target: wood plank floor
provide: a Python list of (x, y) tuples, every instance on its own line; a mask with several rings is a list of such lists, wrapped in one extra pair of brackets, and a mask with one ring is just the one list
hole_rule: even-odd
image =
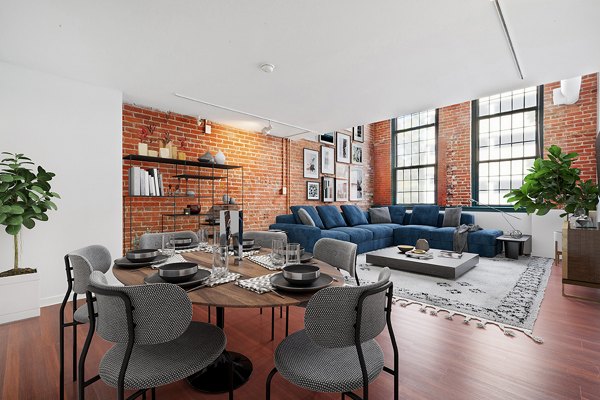
[[(479, 329), (464, 325), (459, 317), (452, 321), (423, 314), (414, 306), (407, 308), (393, 307), (393, 323), (400, 349), (400, 393), (402, 399), (541, 399), (577, 399), (600, 400), (600, 304), (561, 297), (560, 268), (554, 267), (534, 333), (545, 340), (541, 346), (520, 333), (515, 337), (506, 337), (496, 328)], [(58, 306), (42, 308), (41, 317), (0, 326), (0, 398), (4, 400), (21, 399), (58, 399)], [(277, 321), (276, 341), (270, 342), (270, 311), (260, 315), (256, 309), (227, 311), (225, 329), (228, 339), (228, 349), (245, 353), (254, 362), (254, 371), (249, 382), (236, 391), (236, 399), (263, 399), (265, 379), (273, 364), (272, 353), (284, 334), (284, 320)], [(295, 387), (278, 376), (274, 379), (273, 399), (340, 399), (338, 394), (316, 394)], [(196, 392), (183, 381), (157, 389), (159, 399), (225, 399), (226, 395), (207, 395)], [(371, 386), (371, 399), (392, 399), (392, 377), (383, 373)], [(110, 344), (95, 337), (87, 365), (87, 376), (95, 375), (100, 357)], [(115, 399), (116, 391), (99, 381), (86, 389), (86, 399)], [(295, 308), (291, 313), (291, 330), (302, 329), (303, 310)], [(76, 385), (72, 382), (70, 368), (66, 369), (68, 399), (76, 399)], [(383, 334), (380, 341), (387, 355), (391, 354), (387, 336)], [(198, 308), (195, 312), (195, 319), (206, 321), (206, 310)], [(79, 343), (81, 348), (87, 328), (79, 330)], [(70, 356), (70, 334), (67, 334), (67, 360)], [(600, 297), (597, 293), (586, 290), (585, 294)]]

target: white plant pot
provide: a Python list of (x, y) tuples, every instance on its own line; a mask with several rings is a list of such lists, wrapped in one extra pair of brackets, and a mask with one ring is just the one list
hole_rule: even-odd
[(0, 324), (38, 316), (40, 315), (39, 273), (37, 273), (27, 274), (0, 278)]

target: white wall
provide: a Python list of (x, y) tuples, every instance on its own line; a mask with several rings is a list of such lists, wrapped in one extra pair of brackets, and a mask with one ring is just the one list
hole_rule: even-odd
[[(523, 233), (532, 235), (532, 255), (554, 258), (554, 231), (562, 231), (563, 218), (558, 217), (563, 211), (553, 210), (544, 216), (528, 215), (524, 213), (509, 213), (521, 219), (519, 220), (510, 217), (506, 217), (514, 227)], [(512, 229), (499, 212), (475, 212), (470, 210), (465, 212), (475, 214), (475, 222), (485, 229), (499, 229), (507, 233)]]
[[(115, 90), (93, 86), (0, 62), (0, 151), (24, 153), (46, 169), (57, 174), (52, 182), (54, 191), (60, 194), (62, 199), (57, 201), (58, 211), (49, 212), (49, 222), (39, 222), (33, 230), (23, 230), (23, 247), (22, 266), (38, 268), (40, 276), (40, 293), (42, 305), (60, 302), (66, 290), (66, 280), (63, 257), (69, 251), (91, 244), (103, 244), (109, 248), (113, 256), (119, 256), (122, 247), (121, 136), (122, 93)], [(2, 230), (0, 234), (0, 271), (12, 267), (12, 238)]]

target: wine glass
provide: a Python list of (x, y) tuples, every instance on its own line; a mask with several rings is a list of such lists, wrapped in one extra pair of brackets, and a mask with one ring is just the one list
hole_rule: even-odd
[(161, 252), (169, 258), (175, 255), (175, 250), (174, 235), (172, 234), (163, 234), (162, 237), (162, 243)]
[(219, 278), (227, 274), (228, 270), (228, 262), (229, 250), (228, 246), (214, 246), (213, 251), (212, 278)]
[(272, 243), (271, 262), (274, 267), (282, 267), (285, 263), (285, 240), (281, 239), (273, 239)]
[(209, 234), (207, 229), (205, 228), (200, 228), (197, 233), (198, 239), (199, 248), (201, 249), (205, 249), (208, 244), (209, 240)]

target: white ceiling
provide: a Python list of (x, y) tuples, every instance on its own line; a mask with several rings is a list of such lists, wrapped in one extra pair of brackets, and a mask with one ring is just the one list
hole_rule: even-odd
[[(202, 117), (250, 130), (260, 130), (266, 122), (176, 98), (174, 92), (314, 130), (324, 131), (376, 121), (424, 109), (447, 105), (503, 91), (557, 80), (600, 70), (600, 0), (500, 0), (525, 77), (524, 82), (519, 79), (492, 2), (488, 0), (415, 0), (359, 1), (337, 0), (284, 1), (118, 0), (103, 1), (79, 0), (0, 0), (0, 60), (94, 84), (123, 90), (125, 101)], [(300, 130), (274, 124), (273, 135), (290, 135)], [(257, 67), (264, 62), (276, 64), (275, 72), (267, 75)]]

